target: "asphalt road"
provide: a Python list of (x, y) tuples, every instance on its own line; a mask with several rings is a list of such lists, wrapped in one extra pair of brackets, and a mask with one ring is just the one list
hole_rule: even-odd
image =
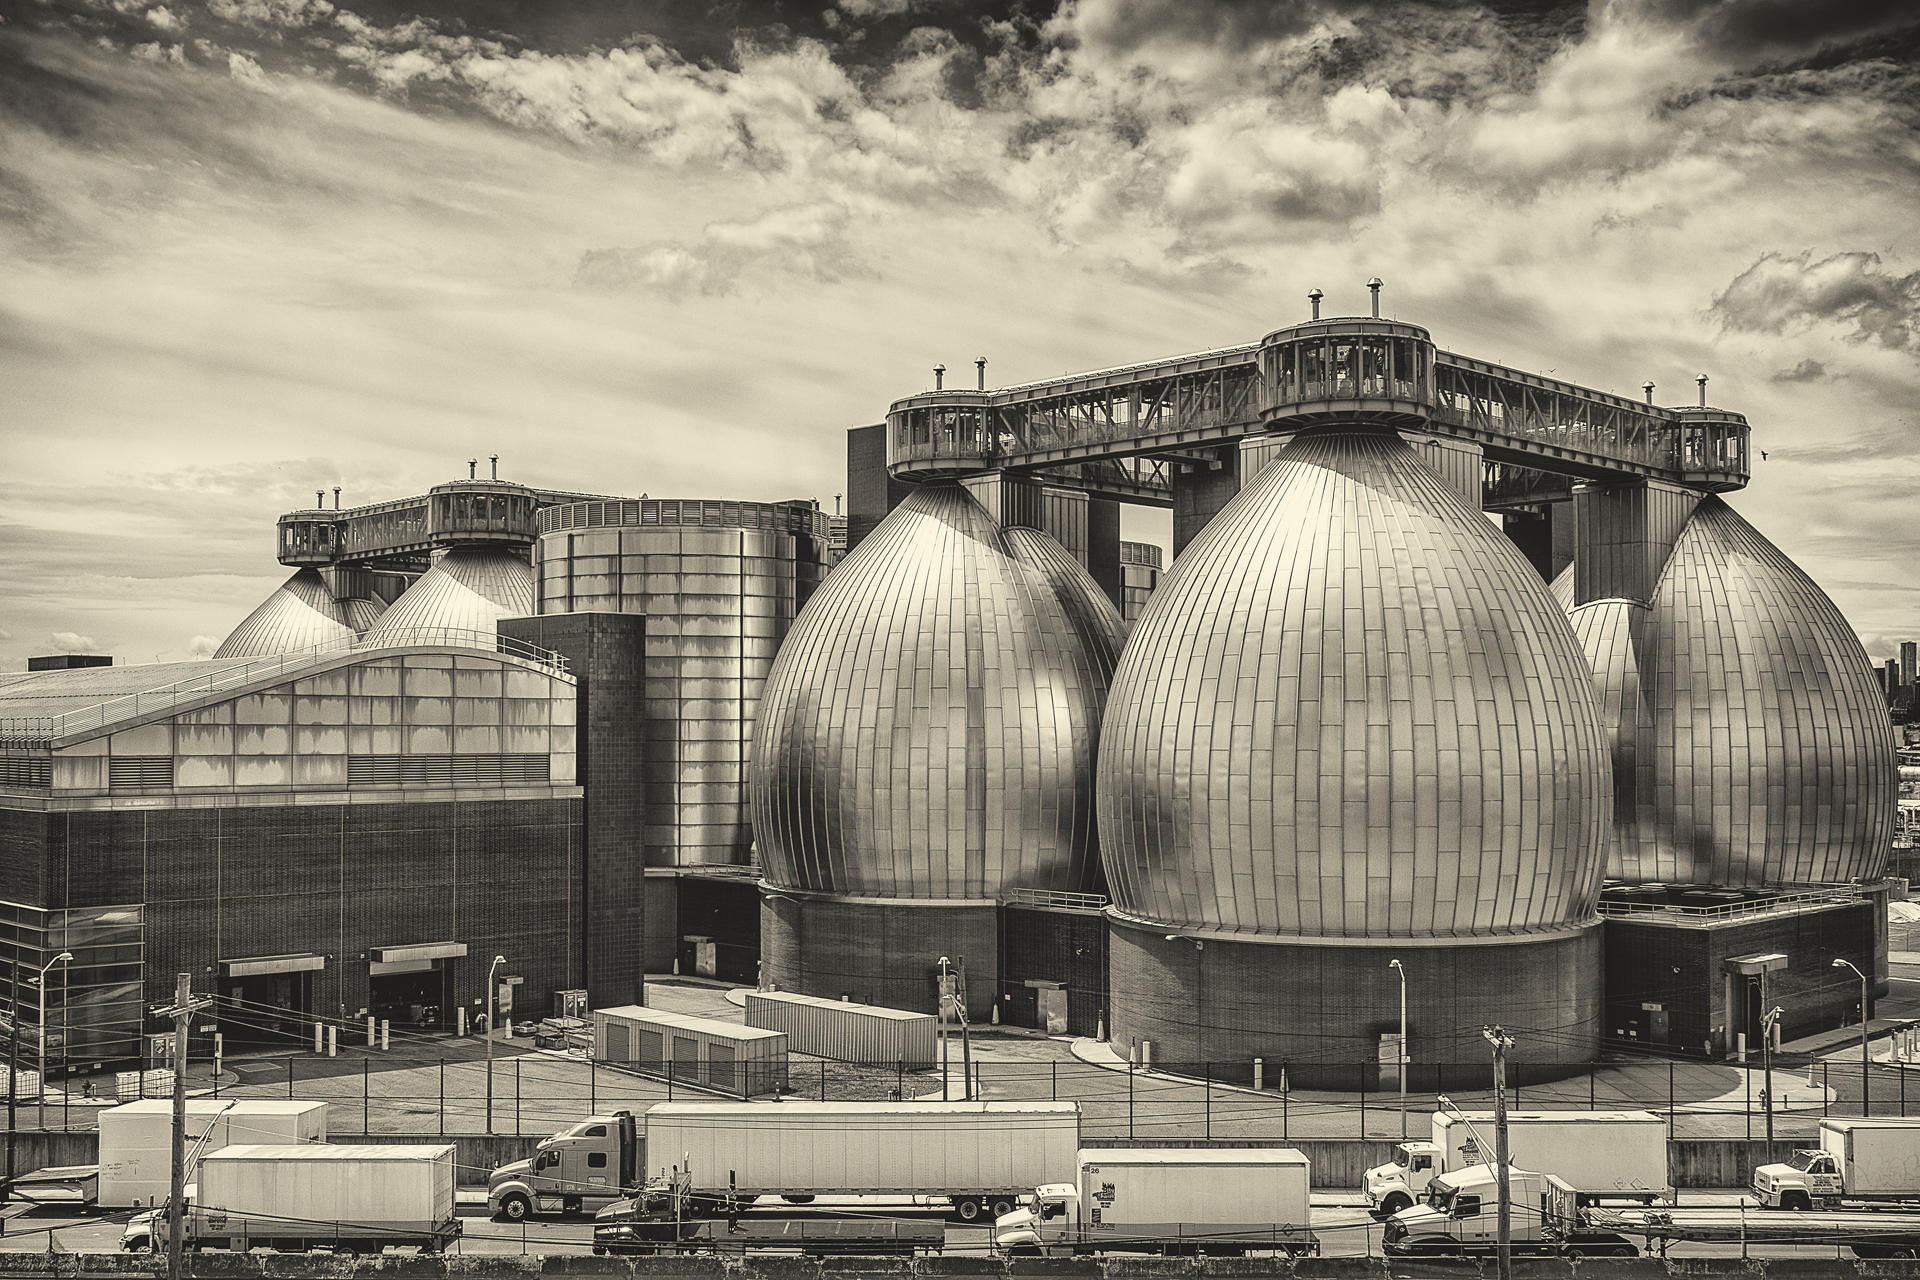
[[(591, 1220), (583, 1219), (510, 1223), (491, 1221), (483, 1206), (461, 1206), (463, 1235), (454, 1252), (465, 1254), (586, 1254), (591, 1248)], [(17, 1207), (4, 1215), (5, 1235), (0, 1238), (0, 1251), (45, 1252), (50, 1231), (59, 1251), (88, 1253), (115, 1253), (130, 1212), (80, 1216), (68, 1210), (41, 1210), (23, 1214)], [(1340, 1258), (1380, 1253), (1380, 1228), (1350, 1196), (1316, 1196), (1313, 1227), (1321, 1239), (1323, 1255)], [(1746, 1255), (1761, 1258), (1852, 1258), (1839, 1246), (1752, 1246)], [(946, 1254), (989, 1254), (990, 1237), (987, 1229), (950, 1226), (946, 1233)], [(1670, 1248), (1669, 1257), (1741, 1256), (1739, 1246), (1726, 1244), (1679, 1244)], [(1689, 1194), (1688, 1201), (1700, 1203), (1700, 1197)]]

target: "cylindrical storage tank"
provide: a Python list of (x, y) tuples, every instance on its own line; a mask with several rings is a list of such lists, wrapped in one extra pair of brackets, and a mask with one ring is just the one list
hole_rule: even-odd
[(1430, 1088), (1438, 1064), (1474, 1064), (1468, 1078), (1483, 1077), (1485, 1023), (1525, 1028), (1513, 1057), (1523, 1075), (1550, 1076), (1595, 1058), (1600, 1032), (1599, 896), (1611, 785), (1605, 744), (1582, 653), (1562, 610), (1517, 549), (1391, 432), (1347, 430), (1296, 437), (1195, 538), (1162, 581), (1123, 654), (1103, 727), (1097, 792), (1102, 848), (1111, 889), (1113, 1041), (1124, 1053), (1150, 1040), (1157, 1063), (1220, 1064), (1246, 1077), (1256, 1057), (1300, 1084), (1355, 1088), (1372, 1080), (1385, 1035), (1398, 1033), (1404, 979), (1415, 1087)]
[(1572, 609), (1571, 618), (1587, 654), (1612, 747), (1616, 800), (1607, 874), (1630, 881), (1673, 880), (1734, 887), (1838, 883), (1880, 875), (1892, 840), (1898, 788), (1892, 726), (1868, 656), (1837, 608), (1811, 579), (1718, 497), (1706, 497), (1687, 521), (1655, 582), (1649, 603), (1601, 599)]
[(1047, 533), (1001, 526), (960, 485), (940, 483), (917, 488), (838, 566), (797, 620), (773, 668), (755, 735), (751, 779), (754, 826), (768, 893), (762, 913), (765, 975), (783, 989), (916, 1010), (934, 1010), (942, 956), (953, 973), (965, 959), (967, 1005), (984, 1020), (996, 996), (998, 898), (1012, 888), (1098, 894), (1102, 889), (1092, 811), (1092, 772), (1100, 715), (1122, 630), (1117, 613), (1082, 566)]
[(623, 1066), (639, 1073), (672, 1079), (743, 1098), (778, 1094), (788, 1087), (788, 1038), (784, 1033), (639, 1006), (622, 1006), (591, 1012), (595, 1060)]
[(543, 510), (535, 555), (540, 613), (625, 612), (647, 615), (645, 693), (647, 720), (643, 790), (646, 819), (642, 837), (647, 866), (664, 868), (748, 864), (753, 840), (745, 777), (755, 714), (777, 650), (800, 606), (809, 598), (823, 574), (831, 521), (811, 503), (641, 499), (580, 502)]
[(928, 1068), (935, 1064), (937, 1028), (935, 1015), (865, 1005), (790, 992), (747, 992), (744, 1003), (747, 1025), (787, 1033), (791, 1051), (848, 1062), (897, 1066), (912, 1070)]

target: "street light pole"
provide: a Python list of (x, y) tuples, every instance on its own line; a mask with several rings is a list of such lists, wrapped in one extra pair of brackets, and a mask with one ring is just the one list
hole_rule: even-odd
[(938, 958), (937, 1026), (940, 1043), (940, 1059), (942, 1078), (942, 1101), (949, 1101), (949, 1038), (946, 1022), (948, 972), (950, 961), (947, 956), (943, 955)]
[(47, 1060), (47, 1039), (48, 1029), (46, 999), (47, 973), (54, 965), (70, 961), (74, 958), (71, 952), (62, 951), (39, 970), (38, 982), (39, 990), (39, 1022), (38, 1033), (39, 1055), (39, 1098), (37, 1122), (40, 1128), (45, 1129), (45, 1103)]
[(1833, 967), (1843, 967), (1853, 971), (1861, 980), (1861, 1048), (1862, 1070), (1862, 1116), (1870, 1116), (1870, 1058), (1868, 1020), (1869, 985), (1866, 975), (1855, 965), (1843, 958), (1836, 958), (1833, 962)]
[(1497, 1229), (1497, 1259), (1499, 1280), (1512, 1280), (1511, 1235), (1511, 1193), (1509, 1171), (1509, 1150), (1505, 1082), (1506, 1053), (1514, 1043), (1501, 1026), (1483, 1027), (1483, 1035), (1492, 1046), (1494, 1071), (1496, 1181), (1498, 1204)]
[[(1774, 1134), (1773, 1103), (1771, 1067), (1774, 1030), (1784, 1010), (1776, 1006), (1764, 1014), (1761, 1023), (1763, 1039), (1763, 1068), (1764, 1078), (1763, 1093), (1766, 1137), (1770, 1159), (1773, 1150)], [(1764, 991), (1764, 975), (1762, 975), (1762, 987)]]
[(504, 955), (496, 955), (489, 967), (487, 981), (487, 1023), (485, 1035), (486, 1065), (486, 1133), (493, 1133), (493, 1091), (492, 1046), (494, 1035), (495, 1005), (495, 973), (506, 961)]
[(1399, 979), (1400, 1013), (1397, 1052), (1398, 1062), (1397, 1066), (1401, 1135), (1403, 1142), (1408, 1137), (1407, 1114), (1407, 1071), (1408, 1067), (1406, 973), (1399, 959), (1390, 960), (1389, 967), (1396, 972)]

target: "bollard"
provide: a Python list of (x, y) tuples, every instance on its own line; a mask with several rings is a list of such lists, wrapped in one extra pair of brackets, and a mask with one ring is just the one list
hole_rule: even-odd
[(1103, 1017), (1097, 1020), (1095, 1041), (1099, 1042), (1106, 1042), (1107, 1038), (1105, 1023)]
[(337, 1056), (337, 1050), (338, 1029), (334, 1027), (327, 1027), (327, 1056), (332, 1057)]
[(366, 1047), (371, 1048), (377, 1044), (375, 1018), (370, 1013), (366, 1018)]
[(1258, 1091), (1264, 1088), (1264, 1063), (1262, 1058), (1254, 1058), (1253, 1063), (1253, 1088)]
[(316, 1020), (313, 1026), (313, 1053), (318, 1054), (324, 1051), (324, 1025)]
[(1747, 1053), (1747, 1034), (1743, 1031), (1736, 1034), (1735, 1062), (1741, 1064), (1746, 1063)]
[(456, 1007), (456, 1022), (455, 1033), (457, 1037), (464, 1038), (467, 1034), (467, 1016), (465, 1007)]
[(1149, 1040), (1142, 1040), (1140, 1044), (1141, 1058), (1141, 1064), (1143, 1068), (1151, 1069), (1153, 1058), (1153, 1043)]
[(380, 1047), (384, 1052), (390, 1048), (390, 1024), (388, 1019), (382, 1019), (380, 1023)]
[(215, 1088), (218, 1089), (218, 1078), (223, 1066), (223, 1034), (216, 1032), (214, 1036), (214, 1060)]

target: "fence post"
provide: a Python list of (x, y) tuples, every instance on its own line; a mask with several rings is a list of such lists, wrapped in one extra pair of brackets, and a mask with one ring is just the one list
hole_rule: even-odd
[(292, 1099), (294, 1095), (295, 1057), (289, 1053), (287, 1061), (288, 1098)]
[(904, 1101), (904, 1059), (900, 1059), (896, 1065), (896, 1086), (895, 1095), (896, 1099)]
[(1669, 1061), (1669, 1129), (1670, 1139), (1674, 1136), (1675, 1130), (1676, 1064)]
[(1822, 1059), (1821, 1068), (1821, 1075), (1823, 1098), (1823, 1117), (1829, 1115), (1831, 1096), (1828, 1086), (1828, 1064)]
[(445, 1137), (445, 1058), (440, 1057), (438, 1067), (439, 1100), (438, 1113), (438, 1122), (439, 1136)]
[(597, 1114), (597, 1061), (589, 1057), (590, 1106), (589, 1110), (590, 1114)]
[(370, 1058), (363, 1058), (363, 1122), (362, 1131), (363, 1135), (370, 1132)]
[[(1588, 1072), (1589, 1086), (1589, 1112), (1596, 1110), (1596, 1080), (1598, 1063), (1590, 1063)], [(1671, 1108), (1671, 1088), (1670, 1090), (1670, 1110)]]
[(514, 1102), (515, 1136), (521, 1136), (521, 1071), (522, 1057), (516, 1056), (514, 1060)]
[(1135, 1135), (1134, 1106), (1135, 1078), (1135, 1072), (1130, 1068), (1127, 1074), (1128, 1084), (1128, 1134), (1129, 1140), (1133, 1139)]
[(1366, 1100), (1367, 1096), (1366, 1081), (1366, 1068), (1364, 1062), (1358, 1066), (1360, 1099), (1359, 1118), (1359, 1137), (1364, 1140), (1366, 1136)]
[(1058, 1102), (1058, 1061), (1051, 1062), (1051, 1101)]
[(827, 1101), (827, 1081), (826, 1060), (822, 1059), (820, 1064), (819, 1077), (819, 1100), (823, 1102)]

